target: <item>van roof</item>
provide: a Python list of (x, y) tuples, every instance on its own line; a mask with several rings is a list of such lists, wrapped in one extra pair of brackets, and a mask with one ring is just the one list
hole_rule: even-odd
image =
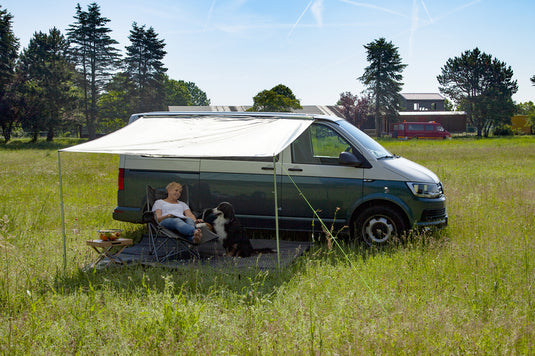
[(181, 117), (185, 118), (190, 117), (204, 117), (208, 116), (217, 117), (234, 117), (238, 118), (241, 117), (270, 118), (293, 119), (325, 120), (335, 122), (340, 121), (344, 121), (344, 119), (339, 117), (333, 116), (320, 115), (296, 113), (278, 112), (167, 112), (155, 112), (139, 113), (131, 115), (129, 122), (130, 123), (140, 118), (148, 118), (155, 117), (153, 118), (170, 117)]

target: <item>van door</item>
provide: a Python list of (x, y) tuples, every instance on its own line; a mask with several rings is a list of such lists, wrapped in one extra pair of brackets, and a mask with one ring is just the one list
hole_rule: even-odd
[(425, 125), (425, 134), (424, 136), (428, 138), (439, 138), (440, 136), (439, 132), (436, 130), (437, 126), (437, 125), (433, 123), (429, 123)]
[[(232, 158), (201, 159), (200, 168), (200, 200), (203, 208), (214, 208), (221, 202), (226, 201), (232, 204), (241, 223), (247, 228), (270, 229), (275, 228), (274, 188), (274, 166), (272, 157), (230, 157)], [(281, 173), (281, 162), (276, 163), (277, 175)], [(279, 195), (280, 197), (280, 177), (277, 177)]]
[(146, 188), (148, 184), (154, 188), (164, 188), (170, 182), (175, 181), (181, 184), (188, 186), (190, 208), (197, 212), (198, 206), (199, 159), (189, 158), (172, 158), (122, 155), (119, 162), (120, 176), (120, 183), (117, 195), (118, 204), (113, 213), (113, 218), (116, 220), (130, 222), (141, 223), (143, 212), (146, 208)]
[[(363, 168), (343, 166), (339, 164), (339, 153), (346, 151), (356, 154), (358, 158), (361, 154), (336, 129), (335, 125), (330, 125), (326, 123), (314, 123), (285, 151), (286, 155), (283, 163), (282, 190), (282, 199), (279, 224), (286, 229), (295, 229), (306, 230), (312, 228), (313, 208), (329, 227), (336, 217), (337, 225), (346, 224), (354, 204), (362, 197)], [(301, 192), (311, 204), (311, 208), (302, 197)]]

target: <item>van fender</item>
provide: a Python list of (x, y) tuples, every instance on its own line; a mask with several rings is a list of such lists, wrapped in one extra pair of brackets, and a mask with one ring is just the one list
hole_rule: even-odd
[(354, 221), (358, 216), (360, 212), (370, 206), (374, 206), (383, 205), (391, 207), (402, 213), (407, 226), (412, 226), (415, 220), (412, 210), (404, 201), (397, 196), (385, 192), (383, 193), (376, 193), (370, 194), (354, 202), (350, 210), (348, 209), (346, 218), (350, 226), (352, 227)]

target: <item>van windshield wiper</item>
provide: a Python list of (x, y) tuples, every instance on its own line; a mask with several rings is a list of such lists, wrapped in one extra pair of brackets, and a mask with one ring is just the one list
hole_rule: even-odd
[(397, 155), (385, 155), (381, 157), (376, 158), (378, 159), (377, 160), (387, 159), (398, 158), (400, 157)]

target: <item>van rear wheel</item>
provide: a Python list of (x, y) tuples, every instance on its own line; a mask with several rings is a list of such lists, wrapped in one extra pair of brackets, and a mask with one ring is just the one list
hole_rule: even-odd
[(370, 206), (360, 213), (356, 220), (354, 220), (353, 231), (355, 239), (362, 238), (369, 246), (379, 246), (384, 245), (393, 240), (402, 236), (407, 227), (403, 218), (397, 210), (387, 206)]

